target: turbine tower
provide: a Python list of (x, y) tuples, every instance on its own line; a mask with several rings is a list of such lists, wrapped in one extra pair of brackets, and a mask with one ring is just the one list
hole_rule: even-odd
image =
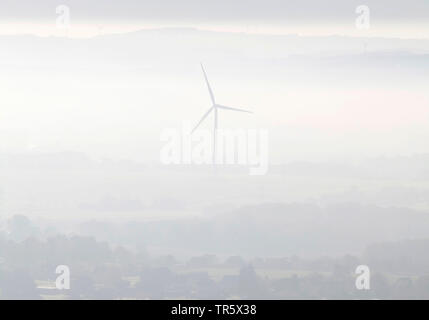
[(253, 112), (249, 111), (243, 109), (235, 108), (223, 105), (217, 104), (212, 90), (205, 71), (202, 63), (201, 62), (201, 66), (210, 96), (212, 104), (212, 105), (208, 110), (203, 116), (198, 123), (194, 128), (191, 133), (192, 134), (212, 111), (214, 112), (214, 120), (213, 143), (213, 165), (215, 165), (216, 157), (216, 140), (218, 125), (218, 109), (228, 110), (242, 112), (251, 113)]

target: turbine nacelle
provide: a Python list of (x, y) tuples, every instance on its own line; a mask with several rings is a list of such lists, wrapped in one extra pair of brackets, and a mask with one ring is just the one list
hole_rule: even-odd
[(209, 93), (212, 103), (212, 107), (208, 109), (208, 110), (203, 116), (195, 127), (192, 131), (192, 134), (208, 116), (213, 110), (215, 114), (215, 132), (217, 128), (217, 113), (218, 109), (228, 110), (249, 113), (253, 113), (250, 111), (238, 108), (235, 108), (223, 105), (218, 104), (215, 102), (215, 98), (209, 82), (206, 73), (202, 64), (201, 65), (205, 80)]

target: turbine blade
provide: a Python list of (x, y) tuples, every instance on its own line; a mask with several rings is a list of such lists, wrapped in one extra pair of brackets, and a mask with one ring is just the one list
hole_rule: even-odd
[(205, 79), (208, 89), (211, 99), (212, 103), (215, 104), (215, 100), (214, 95), (213, 93), (210, 85), (204, 68), (202, 63), (201, 62), (201, 66)]
[(212, 111), (214, 107), (211, 107), (203, 116), (201, 119), (191, 132), (191, 134), (195, 131), (204, 120), (210, 113)]
[(216, 105), (218, 108), (228, 110), (243, 112), (249, 113), (253, 113), (252, 111), (244, 110), (245, 109), (234, 108), (222, 105)]

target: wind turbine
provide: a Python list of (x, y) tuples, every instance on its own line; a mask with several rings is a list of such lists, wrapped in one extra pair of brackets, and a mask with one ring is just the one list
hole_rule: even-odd
[(198, 123), (194, 128), (191, 133), (192, 134), (212, 111), (214, 112), (214, 121), (213, 144), (213, 165), (215, 165), (216, 155), (216, 140), (218, 124), (218, 111), (219, 109), (235, 111), (241, 112), (252, 113), (252, 112), (247, 110), (236, 108), (231, 107), (223, 105), (217, 104), (212, 90), (202, 63), (201, 62), (201, 66), (210, 96), (212, 104), (212, 105), (208, 110), (203, 116)]

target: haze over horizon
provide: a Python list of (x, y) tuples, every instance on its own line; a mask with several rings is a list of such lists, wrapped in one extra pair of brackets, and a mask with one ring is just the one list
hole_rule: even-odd
[[(0, 298), (87, 299), (194, 299), (299, 298), (320, 299), (401, 298), (429, 297), (429, 236), (429, 1), (420, 0), (399, 1), (373, 0), (365, 4), (355, 0), (225, 1), (206, 2), (194, 0), (53, 1), (14, 0), (0, 2), (0, 239)], [(374, 291), (363, 292), (355, 286), (356, 267), (365, 265), (374, 273)], [(57, 265), (71, 268), (72, 290), (59, 292), (53, 281)], [(252, 113), (232, 112), (231, 108), (246, 110)]]
[[(405, 155), (428, 153), (429, 99), (424, 80), (428, 68), (429, 40), (407, 40), (336, 37), (316, 37), (253, 35), (172, 28), (141, 31), (117, 35), (107, 35), (89, 39), (76, 39), (0, 36), (1, 60), (4, 70), (1, 76), (3, 110), (0, 120), (0, 135), (6, 138), (0, 144), (2, 152), (26, 152), (30, 150), (45, 152), (72, 151), (83, 152), (93, 157), (127, 158), (140, 161), (153, 162), (159, 160), (160, 133), (167, 128), (181, 129), (184, 125), (195, 123), (210, 102), (198, 64), (203, 61), (219, 102), (252, 109), (256, 115), (243, 119), (238, 115), (220, 115), (221, 128), (256, 128), (270, 129), (270, 162), (281, 163), (299, 160), (351, 160), (371, 157)], [(105, 89), (110, 91), (109, 97), (104, 95)]]

